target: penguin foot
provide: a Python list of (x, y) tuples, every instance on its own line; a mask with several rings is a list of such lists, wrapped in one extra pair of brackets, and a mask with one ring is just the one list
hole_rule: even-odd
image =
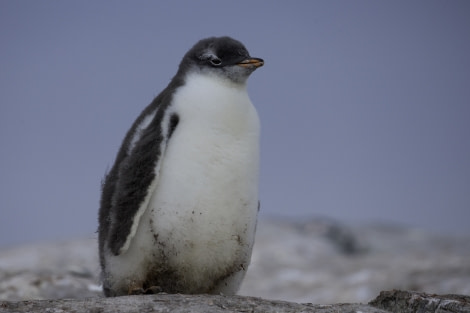
[(146, 290), (142, 289), (144, 288), (135, 287), (133, 288), (129, 288), (128, 293), (128, 295), (141, 295), (146, 294)]
[(151, 286), (148, 288), (144, 290), (145, 294), (157, 294), (162, 292), (162, 288), (159, 286)]
[(162, 292), (162, 288), (159, 286), (150, 286), (150, 287), (145, 289), (141, 287), (133, 286), (131, 287), (130, 287), (128, 291), (128, 295), (138, 295), (153, 294), (157, 294)]

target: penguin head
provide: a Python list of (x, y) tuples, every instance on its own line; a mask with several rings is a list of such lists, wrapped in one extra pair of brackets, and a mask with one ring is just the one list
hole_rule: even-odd
[(193, 71), (198, 71), (204, 74), (215, 75), (223, 79), (227, 79), (234, 83), (240, 84), (244, 84), (251, 73), (259, 67), (263, 66), (264, 62), (262, 59), (251, 57), (244, 45), (240, 42), (229, 37), (210, 37), (199, 41), (185, 55), (180, 65), (179, 71), (181, 74)]

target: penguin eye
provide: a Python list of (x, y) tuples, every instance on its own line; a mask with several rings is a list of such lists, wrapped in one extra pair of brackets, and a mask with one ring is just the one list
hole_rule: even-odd
[(199, 56), (198, 58), (202, 61), (210, 63), (211, 65), (217, 67), (222, 65), (222, 62), (220, 58), (215, 55), (216, 54), (211, 51), (208, 51)]
[(211, 59), (210, 62), (213, 66), (220, 66), (222, 62), (219, 58), (215, 57)]

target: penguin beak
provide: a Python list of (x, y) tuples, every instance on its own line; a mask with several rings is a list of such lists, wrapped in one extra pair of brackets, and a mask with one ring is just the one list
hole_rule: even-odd
[(238, 65), (245, 68), (256, 68), (260, 67), (264, 65), (264, 63), (263, 59), (257, 58), (248, 58), (236, 64)]

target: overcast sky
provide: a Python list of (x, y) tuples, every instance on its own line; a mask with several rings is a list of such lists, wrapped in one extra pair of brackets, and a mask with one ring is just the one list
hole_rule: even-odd
[(141, 110), (168, 84), (185, 52), (199, 39), (210, 36), (229, 35), (243, 42), (253, 56), (263, 58), (266, 64), (250, 77), (248, 90), (262, 122), (261, 218), (272, 215), (294, 217), (326, 216), (346, 223), (391, 222), (453, 234), (470, 234), (470, 1), (230, 1), (174, 1), (163, 4), (158, 1), (5, 1), (0, 6), (0, 246), (40, 240), (50, 240), (95, 234), (101, 180), (107, 168), (111, 166), (124, 135)]

